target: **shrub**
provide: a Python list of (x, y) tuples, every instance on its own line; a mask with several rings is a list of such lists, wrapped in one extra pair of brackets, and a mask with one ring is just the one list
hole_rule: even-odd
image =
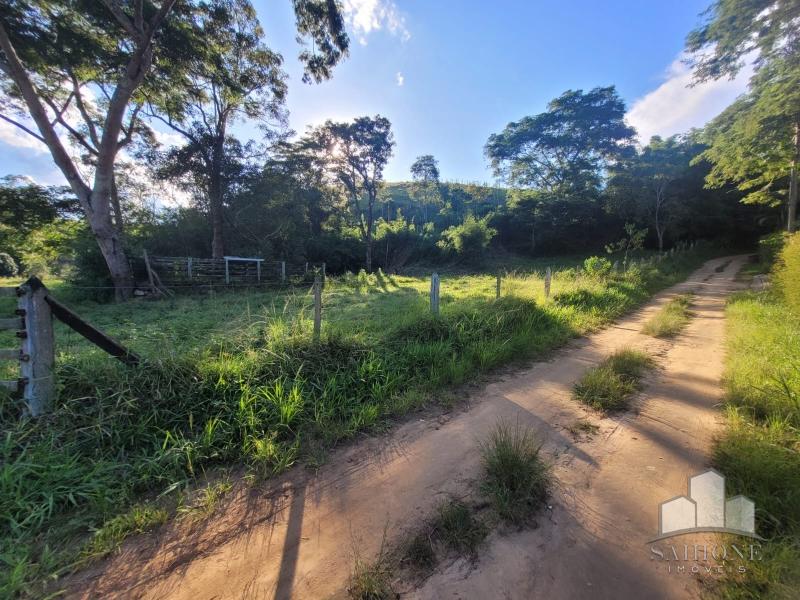
[(0, 276), (4, 276), (11, 277), (17, 276), (19, 272), (18, 267), (14, 259), (8, 254), (4, 252), (0, 252)]
[(490, 499), (497, 513), (505, 520), (519, 524), (527, 522), (548, 496), (549, 469), (539, 456), (541, 446), (531, 429), (500, 422), (481, 446), (484, 475), (482, 490)]
[(583, 266), (586, 274), (592, 277), (601, 278), (607, 277), (611, 272), (613, 267), (611, 262), (608, 259), (595, 256), (591, 256), (585, 260)]
[(774, 270), (774, 276), (775, 282), (783, 297), (784, 301), (791, 311), (800, 315), (800, 233), (796, 233), (789, 238), (779, 254)]
[(483, 257), (492, 239), (496, 235), (497, 231), (488, 225), (488, 218), (478, 219), (469, 214), (462, 224), (450, 227), (442, 232), (442, 239), (436, 244), (442, 249), (467, 261), (479, 262)]

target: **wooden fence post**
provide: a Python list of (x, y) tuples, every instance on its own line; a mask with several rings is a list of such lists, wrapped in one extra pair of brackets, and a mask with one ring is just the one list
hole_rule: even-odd
[(496, 299), (499, 299), (501, 294), (501, 282), (502, 276), (500, 271), (498, 271), (496, 277)]
[(285, 261), (281, 261), (281, 282), (285, 284), (286, 278), (286, 263)]
[(440, 281), (438, 273), (434, 272), (431, 277), (430, 298), (430, 304), (431, 312), (435, 315), (439, 316), (439, 287)]
[(315, 343), (319, 343), (321, 331), (322, 309), (322, 282), (320, 276), (316, 274), (313, 286), (314, 306), (314, 314), (313, 339)]
[(544, 283), (544, 288), (545, 298), (549, 300), (551, 287), (552, 272), (550, 267), (548, 266), (546, 269)]
[(308, 273), (308, 263), (306, 260), (305, 264), (304, 275), (307, 275)]
[(187, 275), (189, 280), (191, 280), (192, 276), (192, 257), (188, 257), (187, 260)]
[(19, 308), (18, 314), (24, 319), (24, 330), (18, 333), (22, 338), (22, 346), (21, 357), (20, 368), (24, 387), (23, 396), (30, 414), (35, 417), (51, 411), (55, 393), (54, 368), (54, 341), (51, 309), (46, 300), (47, 290), (40, 280), (33, 277), (20, 286), (22, 293), (17, 304)]
[(226, 284), (230, 284), (229, 267), (229, 262), (227, 258), (224, 259), (225, 263), (225, 276)]
[(260, 284), (261, 278), (261, 263), (260, 261), (256, 261), (257, 278), (257, 282), (259, 282)]

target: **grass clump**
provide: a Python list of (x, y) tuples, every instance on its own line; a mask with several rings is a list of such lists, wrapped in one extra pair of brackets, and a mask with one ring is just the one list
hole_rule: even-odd
[(481, 488), (483, 493), (488, 496), (495, 510), (503, 520), (519, 525), (528, 522), (547, 498), (549, 482), (549, 468), (540, 457), (541, 446), (531, 429), (521, 426), (500, 422), (481, 445), (481, 451), (484, 473)]
[(596, 367), (589, 369), (579, 381), (574, 385), (574, 397), (579, 401), (597, 410), (608, 412), (620, 410), (627, 408), (630, 398), (639, 388), (639, 383), (645, 372), (654, 365), (653, 359), (643, 352), (631, 349), (623, 349), (612, 354)]
[(485, 525), (475, 517), (470, 507), (460, 501), (452, 500), (440, 505), (433, 526), (436, 535), (444, 544), (448, 548), (460, 554), (465, 554), (474, 556), (479, 545), (487, 535), (488, 531)]
[(662, 338), (672, 337), (678, 334), (688, 323), (691, 314), (689, 308), (692, 301), (692, 294), (682, 294), (672, 299), (655, 315), (647, 321), (643, 327), (642, 332), (650, 336)]
[(167, 511), (161, 508), (145, 505), (136, 505), (127, 512), (110, 520), (97, 530), (83, 551), (83, 558), (88, 559), (98, 559), (118, 550), (122, 543), (128, 536), (153, 530), (167, 521), (168, 517)]

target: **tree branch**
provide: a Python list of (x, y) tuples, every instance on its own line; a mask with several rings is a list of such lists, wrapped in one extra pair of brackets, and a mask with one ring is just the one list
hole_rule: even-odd
[(7, 116), (0, 113), (0, 119), (1, 119), (17, 127), (41, 142), (45, 144), (45, 138), (35, 132), (22, 124)]
[(3, 69), (13, 81), (28, 109), (29, 114), (39, 130), (42, 140), (50, 150), (56, 164), (62, 172), (80, 201), (85, 211), (90, 214), (93, 210), (90, 203), (91, 191), (82, 178), (76, 166), (69, 156), (48, 118), (46, 110), (42, 104), (34, 86), (19, 58), (1, 21), (0, 24), (0, 47), (5, 57)]
[(59, 114), (58, 108), (53, 101), (45, 97), (44, 100), (55, 114), (55, 118), (53, 124), (57, 123), (64, 127), (77, 141), (82, 146), (89, 152), (97, 157), (98, 153), (97, 148), (91, 145), (86, 141), (85, 137), (76, 130), (63, 118), (63, 114)]

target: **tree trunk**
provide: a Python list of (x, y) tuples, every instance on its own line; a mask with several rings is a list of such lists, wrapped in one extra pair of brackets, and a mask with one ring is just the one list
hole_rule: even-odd
[(800, 163), (800, 123), (795, 123), (794, 148), (794, 155), (792, 160), (792, 164), (790, 176), (790, 184), (788, 200), (788, 226), (787, 228), (789, 233), (794, 233), (796, 229), (798, 194), (798, 170)]
[(111, 278), (115, 288), (115, 299), (120, 302), (132, 296), (134, 284), (133, 274), (125, 253), (120, 232), (112, 221), (110, 208), (112, 203), (113, 175), (113, 169), (111, 173), (96, 171), (94, 187), (89, 196), (81, 199), (85, 215), (108, 267)]
[(372, 240), (373, 218), (373, 210), (375, 199), (372, 191), (368, 191), (367, 223), (366, 224), (366, 271), (371, 274), (372, 270), (372, 246), (373, 238)]
[(212, 258), (221, 259), (225, 254), (223, 233), (223, 193), (222, 170), (225, 129), (223, 124), (218, 130), (217, 138), (212, 153), (212, 162), (210, 171), (209, 196), (209, 214), (212, 231)]
[(114, 224), (121, 239), (124, 234), (124, 225), (121, 207), (116, 179), (115, 175), (112, 176), (111, 189), (111, 201), (114, 214)]

